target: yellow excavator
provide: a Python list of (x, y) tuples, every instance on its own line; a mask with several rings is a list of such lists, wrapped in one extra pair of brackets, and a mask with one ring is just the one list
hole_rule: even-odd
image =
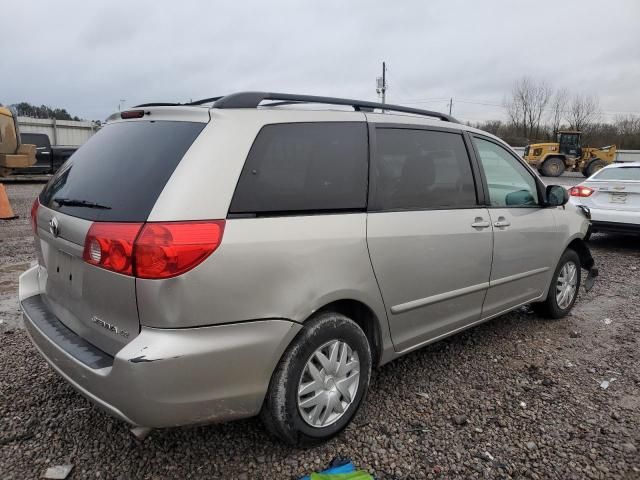
[[(36, 146), (29, 144), (21, 144), (19, 130), (17, 120), (17, 114), (9, 109), (4, 107), (0, 107), (0, 177), (7, 177), (14, 169), (30, 167), (36, 162)], [(6, 190), (1, 182), (0, 185), (0, 220), (9, 220), (17, 217), (12, 210)]]
[(557, 132), (557, 142), (531, 144), (525, 147), (524, 158), (532, 167), (537, 169), (543, 176), (556, 177), (567, 171), (575, 171), (580, 172), (587, 178), (597, 171), (615, 160), (617, 150), (615, 145), (598, 148), (581, 146), (581, 132), (573, 130), (562, 130)]
[(36, 161), (36, 146), (28, 144), (21, 144), (19, 129), (15, 112), (5, 107), (0, 107), (0, 177), (8, 176), (14, 169), (24, 168), (32, 166)]

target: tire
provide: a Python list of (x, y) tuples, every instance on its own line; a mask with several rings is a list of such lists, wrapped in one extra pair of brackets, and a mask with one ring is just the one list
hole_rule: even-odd
[[(557, 319), (565, 317), (572, 309), (578, 294), (581, 282), (581, 277), (580, 260), (578, 255), (573, 249), (567, 249), (562, 255), (553, 275), (550, 287), (545, 301), (533, 304), (533, 307), (536, 312), (548, 318)], [(570, 301), (566, 303), (559, 302), (559, 297), (561, 300), (560, 291), (559, 278), (562, 274), (566, 276), (567, 271), (563, 271), (565, 266), (573, 264), (575, 271), (575, 284), (572, 291)]]
[(544, 176), (553, 177), (557, 177), (563, 174), (565, 170), (565, 165), (563, 160), (559, 157), (551, 157), (544, 161), (541, 168), (541, 171)]
[[(260, 416), (267, 430), (286, 443), (303, 447), (316, 445), (337, 435), (350, 423), (364, 399), (368, 390), (372, 366), (371, 346), (364, 332), (356, 323), (344, 315), (333, 312), (323, 312), (309, 319), (283, 355), (272, 376)], [(324, 361), (331, 360), (331, 350), (337, 348), (337, 364), (322, 366), (316, 353), (324, 354)], [(299, 388), (302, 383), (307, 384), (309, 391), (299, 398)], [(322, 383), (312, 378), (310, 364), (316, 366), (315, 375), (320, 376)], [(343, 366), (350, 364), (354, 366), (354, 360), (359, 361), (359, 368), (348, 371)], [(333, 403), (314, 403), (314, 398), (327, 399)], [(352, 380), (356, 374), (360, 375), (357, 380)], [(318, 413), (314, 424), (314, 413)], [(326, 377), (326, 371), (332, 372)], [(351, 354), (344, 345), (351, 349)], [(341, 361), (342, 357), (349, 361)]]
[(584, 173), (586, 177), (589, 177), (605, 166), (606, 166), (606, 162), (600, 159), (597, 158), (590, 161), (585, 168), (585, 169)]

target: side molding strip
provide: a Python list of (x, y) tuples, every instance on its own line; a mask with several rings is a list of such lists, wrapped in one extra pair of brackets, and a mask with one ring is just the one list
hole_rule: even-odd
[(443, 293), (420, 299), (413, 300), (402, 304), (396, 305), (391, 307), (391, 314), (397, 314), (402, 313), (436, 303), (483, 290), (489, 288), (501, 285), (545, 272), (549, 270), (549, 267), (543, 267), (537, 269), (517, 274), (491, 281)]
[(391, 307), (391, 313), (395, 314), (402, 313), (435, 303), (447, 300), (486, 289), (491, 285), (488, 281), (483, 283), (439, 294), (424, 298), (411, 301)]
[(531, 276), (546, 272), (551, 268), (548, 267), (544, 267), (506, 277), (496, 280), (490, 281), (490, 287), (502, 285), (507, 283), (525, 278)]

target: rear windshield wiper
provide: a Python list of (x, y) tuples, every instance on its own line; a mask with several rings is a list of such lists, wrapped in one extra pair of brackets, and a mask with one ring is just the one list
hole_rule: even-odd
[(57, 197), (52, 200), (61, 206), (74, 206), (90, 208), (99, 209), (111, 209), (111, 207), (92, 202), (85, 200), (83, 200)]

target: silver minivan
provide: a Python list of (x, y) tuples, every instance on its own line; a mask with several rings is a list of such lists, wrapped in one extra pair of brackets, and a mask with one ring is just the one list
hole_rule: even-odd
[(54, 175), (32, 206), (37, 264), (20, 276), (20, 298), (25, 324), (35, 346), (56, 371), (92, 402), (132, 425), (154, 428), (230, 420), (259, 414), (270, 431), (290, 444), (309, 445), (331, 438), (348, 425), (365, 397), (373, 367), (528, 303), (550, 318), (560, 318), (572, 310), (581, 282), (581, 269), (588, 270), (587, 288), (598, 273), (584, 239), (589, 226), (588, 209), (570, 205), (564, 187), (544, 186), (533, 171), (499, 138), (461, 124), (441, 113), (345, 99), (259, 92), (246, 92), (184, 104), (144, 104), (116, 115)]

